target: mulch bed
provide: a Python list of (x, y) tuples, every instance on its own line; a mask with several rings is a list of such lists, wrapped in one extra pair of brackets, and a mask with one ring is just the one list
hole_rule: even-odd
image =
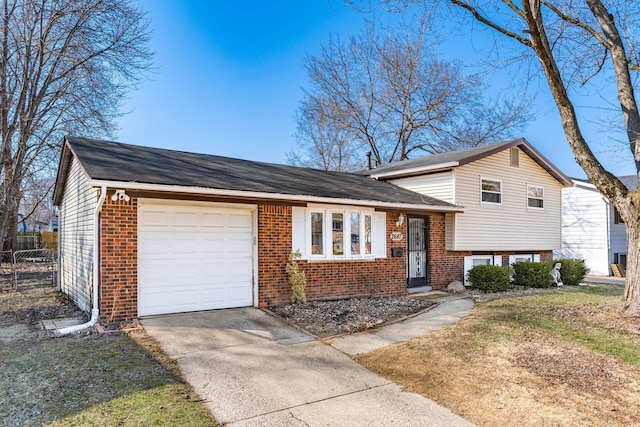
[(374, 328), (419, 313), (436, 305), (434, 301), (406, 297), (368, 297), (312, 302), (269, 307), (270, 311), (292, 324), (320, 338), (358, 332)]

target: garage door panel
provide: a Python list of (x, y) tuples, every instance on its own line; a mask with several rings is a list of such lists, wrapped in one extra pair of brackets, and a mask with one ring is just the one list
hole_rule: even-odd
[(193, 212), (175, 212), (174, 217), (173, 226), (177, 228), (183, 227), (188, 228), (196, 228), (198, 225), (198, 217), (197, 213)]
[(227, 240), (227, 252), (234, 254), (241, 254), (250, 255), (252, 252), (252, 236), (230, 236)]
[(202, 254), (211, 255), (223, 254), (226, 250), (226, 241), (222, 235), (208, 235), (202, 237), (201, 244), (201, 250)]
[(169, 253), (173, 255), (179, 256), (184, 255), (196, 255), (200, 253), (199, 243), (197, 239), (191, 238), (186, 238), (182, 236), (177, 238), (170, 243)]
[(211, 213), (203, 212), (200, 218), (200, 223), (203, 228), (213, 228), (224, 229), (226, 226), (226, 218), (224, 214), (218, 213)]
[(254, 251), (253, 212), (249, 210), (168, 205), (149, 208), (141, 202), (139, 224), (139, 315), (147, 315), (235, 307), (250, 306), (253, 302), (253, 283)]
[(250, 214), (241, 213), (243, 214), (230, 214), (228, 217), (228, 226), (231, 228), (248, 230), (251, 229), (252, 223), (252, 219)]
[(147, 209), (145, 212), (144, 218), (141, 218), (140, 226), (147, 227), (159, 226), (166, 227), (169, 223), (169, 214), (166, 210), (154, 209)]
[(139, 239), (139, 252), (145, 256), (149, 256), (161, 254), (168, 254), (170, 245), (169, 241), (166, 237), (160, 236), (146, 236), (146, 237)]
[(240, 304), (247, 299), (251, 297), (250, 293), (247, 289), (247, 286), (238, 286), (229, 288), (229, 300)]

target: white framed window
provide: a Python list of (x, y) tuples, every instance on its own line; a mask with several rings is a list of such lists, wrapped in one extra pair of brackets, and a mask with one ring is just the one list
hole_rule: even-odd
[(365, 259), (386, 258), (386, 214), (382, 212), (376, 212), (372, 209), (353, 207), (320, 207), (292, 207), (292, 251), (300, 250), (304, 259), (314, 260)]
[(311, 250), (310, 252), (311, 256), (324, 256), (324, 213), (312, 211), (310, 215), (311, 227)]
[(509, 265), (511, 265), (518, 262), (540, 262), (540, 255), (538, 254), (517, 254), (513, 255), (509, 255)]
[(488, 254), (486, 255), (473, 255), (464, 257), (464, 285), (469, 286), (471, 285), (468, 280), (468, 272), (474, 267), (480, 265), (502, 265), (501, 256), (496, 256)]
[(481, 200), (482, 204), (495, 205), (502, 205), (502, 181), (493, 179), (481, 178)]
[(540, 186), (531, 185), (527, 185), (527, 204), (528, 208), (537, 209), (544, 209), (544, 187)]

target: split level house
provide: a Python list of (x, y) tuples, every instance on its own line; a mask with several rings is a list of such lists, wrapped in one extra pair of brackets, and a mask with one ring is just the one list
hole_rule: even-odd
[[(587, 180), (573, 179), (573, 186), (563, 189), (563, 206), (562, 225), (563, 231), (562, 248), (556, 252), (556, 257), (584, 259), (586, 266), (590, 269), (590, 273), (596, 275), (623, 274), (626, 263), (627, 244), (626, 227), (618, 212), (602, 194)], [(636, 191), (639, 179), (634, 175), (618, 177), (627, 187), (631, 191)]]
[[(572, 185), (572, 181), (523, 138), (511, 141), (487, 145), (388, 164), (363, 172), (371, 178), (389, 183), (463, 207), (465, 213), (451, 212), (445, 214), (445, 246), (449, 260), (453, 261), (452, 269), (461, 269), (457, 276), (466, 281), (468, 270), (479, 264), (500, 265), (509, 265), (515, 262), (548, 260), (553, 257), (553, 251), (561, 246), (561, 216), (562, 188)], [(409, 247), (409, 258), (410, 272), (415, 264)]]
[(307, 277), (306, 295), (310, 301), (365, 295), (406, 295), (409, 287), (443, 289), (453, 280), (463, 280), (467, 269), (479, 263), (504, 264), (520, 260), (548, 259), (560, 245), (561, 188), (571, 182), (524, 139), (397, 163), (358, 173), (340, 173), (73, 137), (65, 137), (53, 198), (59, 209), (59, 286), (79, 307), (108, 323), (150, 315), (247, 306), (263, 307), (288, 303), (292, 295), (285, 268), (291, 252), (300, 251), (299, 265)]

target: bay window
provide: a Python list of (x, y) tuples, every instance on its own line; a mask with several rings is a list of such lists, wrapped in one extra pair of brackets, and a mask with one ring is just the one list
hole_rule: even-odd
[(293, 207), (292, 214), (293, 231), (292, 238), (292, 250), (300, 250), (304, 259), (314, 260), (347, 259), (369, 259), (386, 257), (386, 214), (382, 212), (376, 212), (372, 209), (357, 207)]

